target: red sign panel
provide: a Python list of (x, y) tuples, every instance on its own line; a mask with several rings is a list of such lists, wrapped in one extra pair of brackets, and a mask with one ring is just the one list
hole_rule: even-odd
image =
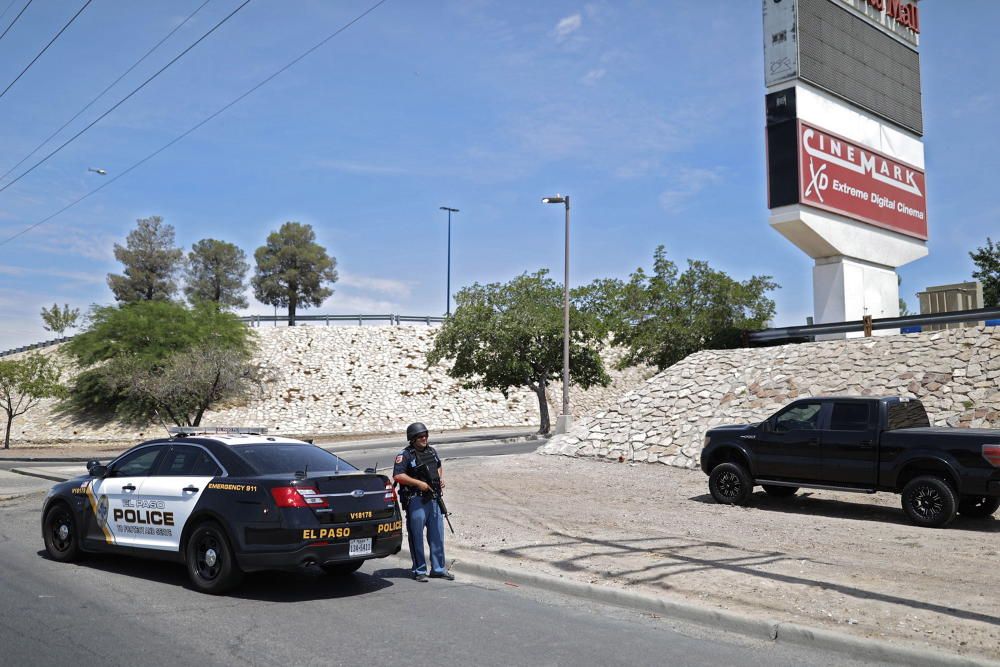
[(800, 121), (799, 126), (799, 163), (800, 201), (805, 204), (826, 210), (923, 240), (927, 239), (927, 218), (925, 176), (923, 171), (904, 163), (848, 141)]

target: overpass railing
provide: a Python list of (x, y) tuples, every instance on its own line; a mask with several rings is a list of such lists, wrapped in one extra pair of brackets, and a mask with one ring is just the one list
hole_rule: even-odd
[(878, 330), (898, 329), (903, 333), (912, 333), (920, 331), (923, 326), (977, 322), (984, 322), (988, 325), (1000, 326), (1000, 307), (985, 308), (932, 314), (911, 315), (899, 317), (874, 319), (868, 316), (860, 320), (821, 324), (774, 328), (746, 333), (746, 342), (750, 345), (757, 345), (808, 340), (820, 335), (863, 332), (866, 337)]

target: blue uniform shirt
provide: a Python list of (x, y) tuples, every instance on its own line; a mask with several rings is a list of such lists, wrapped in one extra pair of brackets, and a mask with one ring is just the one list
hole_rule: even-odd
[[(430, 479), (418, 468), (425, 463), (429, 466), (434, 466), (434, 475), (441, 466), (441, 460), (435, 449), (429, 445), (420, 453), (413, 445), (409, 445), (400, 452), (395, 459), (393, 471), (393, 476), (404, 473), (412, 477), (429, 483)], [(416, 493), (415, 488), (400, 484), (401, 495), (408, 497)]]

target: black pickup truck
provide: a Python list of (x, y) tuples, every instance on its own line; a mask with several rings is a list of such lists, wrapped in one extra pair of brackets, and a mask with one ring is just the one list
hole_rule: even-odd
[(768, 496), (790, 497), (801, 487), (870, 493), (882, 491), (901, 494), (902, 507), (913, 523), (928, 527), (944, 527), (959, 513), (966, 517), (985, 518), (1000, 508), (1000, 430), (931, 427), (924, 407), (919, 401), (896, 397), (821, 397), (796, 400), (759, 424), (715, 427), (706, 433), (700, 468), (709, 476), (709, 490), (717, 503), (747, 505), (755, 485), (761, 485)]

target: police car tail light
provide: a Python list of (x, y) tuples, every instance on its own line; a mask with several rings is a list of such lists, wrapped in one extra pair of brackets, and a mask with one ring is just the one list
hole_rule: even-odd
[(993, 467), (1000, 467), (1000, 444), (982, 445), (982, 455)]
[(393, 503), (397, 503), (398, 500), (394, 486), (391, 481), (387, 481), (385, 485), (385, 493), (384, 498), (387, 504)]
[(275, 501), (278, 507), (298, 507), (327, 508), (328, 504), (325, 498), (317, 495), (316, 489), (308, 487), (276, 487), (271, 489), (271, 494)]

